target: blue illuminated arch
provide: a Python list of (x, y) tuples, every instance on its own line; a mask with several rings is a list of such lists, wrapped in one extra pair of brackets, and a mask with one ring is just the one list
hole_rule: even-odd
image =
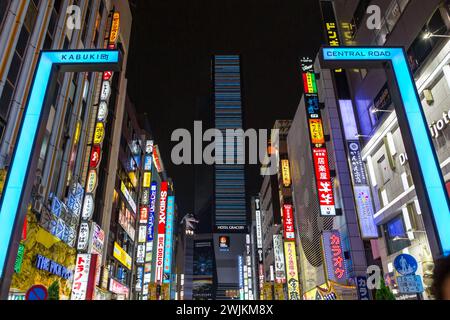
[(427, 123), (407, 59), (407, 56), (403, 48), (391, 47), (322, 47), (321, 58), (324, 66), (328, 68), (345, 67), (353, 68), (358, 67), (368, 67), (372, 66), (385, 68), (389, 82), (399, 123), (408, 157), (415, 186), (421, 208), (424, 213), (424, 220), (427, 226), (427, 231), (433, 256), (437, 257), (442, 254), (446, 255), (450, 254), (450, 213), (448, 197), (442, 176), (439, 164), (431, 138)]
[(11, 268), (11, 256), (16, 254), (21, 230), (30, 198), (31, 187), (34, 182), (38, 155), (41, 147), (43, 134), (48, 118), (52, 97), (55, 93), (56, 76), (58, 72), (88, 72), (119, 71), (121, 59), (119, 51), (115, 50), (82, 50), (78, 51), (42, 51), (39, 58), (21, 124), (15, 148), (8, 172), (0, 205), (0, 278), (7, 276)]

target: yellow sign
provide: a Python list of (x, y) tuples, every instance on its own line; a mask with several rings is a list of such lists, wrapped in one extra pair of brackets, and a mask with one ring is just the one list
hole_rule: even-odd
[(143, 182), (143, 187), (146, 188), (150, 188), (151, 182), (151, 172), (146, 172), (144, 173)]
[(265, 282), (263, 287), (264, 289), (264, 300), (273, 300), (272, 288), (272, 284), (267, 282)]
[(289, 300), (300, 300), (300, 292), (298, 276), (297, 260), (295, 242), (284, 242), (285, 255), (286, 265), (287, 287), (288, 291), (288, 296)]
[(291, 185), (290, 168), (289, 164), (289, 160), (285, 159), (283, 159), (282, 161), (281, 159), (282, 171), (283, 186), (288, 187)]
[(112, 24), (111, 29), (110, 36), (109, 40), (110, 44), (116, 44), (118, 39), (120, 24), (120, 14), (119, 12), (115, 12), (113, 16)]
[(314, 144), (323, 144), (325, 143), (323, 130), (322, 121), (321, 119), (309, 119), (309, 123), (311, 135), (311, 142)]
[(104, 140), (105, 132), (104, 124), (101, 122), (97, 122), (95, 130), (94, 139), (94, 144), (102, 144), (103, 140)]
[(74, 139), (74, 144), (78, 144), (80, 138), (81, 132), (82, 123), (79, 119), (76, 124), (76, 127)]
[(130, 270), (131, 270), (132, 264), (132, 259), (120, 246), (116, 241), (114, 244), (114, 247), (113, 256), (126, 267)]

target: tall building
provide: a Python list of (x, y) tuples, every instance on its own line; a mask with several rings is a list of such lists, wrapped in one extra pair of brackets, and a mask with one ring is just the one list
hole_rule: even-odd
[[(383, 276), (398, 299), (417, 299), (416, 295), (402, 292), (397, 280), (399, 275), (394, 268), (394, 260), (400, 253), (410, 253), (418, 262), (419, 268), (417, 274), (421, 277), (424, 290), (422, 294), (425, 299), (432, 298), (430, 288), (434, 259), (431, 248), (437, 246), (427, 233), (427, 222), (430, 218), (421, 210), (421, 199), (417, 197), (413, 176), (408, 160), (404, 142), (395, 111), (395, 104), (384, 70), (376, 69), (358, 69), (345, 72), (353, 95), (339, 102), (342, 118), (351, 119), (352, 125), (346, 126), (345, 135), (361, 144), (359, 152), (364, 165), (363, 169), (367, 178), (364, 195), (371, 203), (371, 215), (380, 234), (369, 242), (373, 258), (381, 262)], [(448, 102), (450, 89), (450, 41), (443, 37), (435, 37), (449, 34), (450, 26), (450, 1), (438, 1), (381, 0), (377, 1), (334, 1), (335, 19), (328, 10), (324, 15), (324, 24), (330, 23), (330, 19), (336, 21), (335, 30), (344, 44), (353, 45), (401, 46), (405, 48), (421, 102), (424, 114), (430, 129), (431, 136), (442, 171), (443, 178), (449, 191), (450, 182), (449, 168), (450, 158), (448, 119)], [(377, 28), (369, 28), (366, 11), (371, 3), (379, 6), (382, 14), (381, 25)], [(355, 195), (356, 204), (361, 198)]]
[[(110, 207), (113, 191), (107, 181), (115, 178), (115, 148), (118, 143), (116, 129), (120, 132), (126, 92), (126, 81), (125, 74), (132, 18), (127, 1), (69, 1), (65, 0), (45, 1), (40, 0), (26, 1), (8, 0), (1, 1), (0, 16), (0, 114), (0, 168), (3, 175), (8, 171), (13, 150), (17, 142), (19, 129), (38, 59), (41, 50), (70, 50), (115, 48), (121, 52), (124, 64), (121, 73), (76, 72), (59, 74), (58, 78), (52, 102), (44, 136), (36, 141), (40, 154), (30, 204), (17, 257), (17, 263), (12, 279), (10, 294), (20, 296), (32, 285), (38, 282), (48, 287), (57, 281), (60, 286), (61, 299), (109, 299), (107, 287), (100, 284), (100, 268), (103, 264), (105, 231), (109, 229), (109, 221), (102, 219)], [(87, 293), (85, 282), (73, 286), (72, 270), (80, 262), (86, 263), (94, 256), (99, 257), (89, 270), (96, 273), (94, 289)], [(64, 272), (53, 272), (47, 268), (50, 263), (60, 266)]]
[(237, 140), (225, 140), (227, 130), (243, 129), (242, 104), (242, 91), (240, 57), (236, 55), (217, 55), (213, 57), (212, 72), (215, 115), (215, 127), (222, 133), (223, 139), (222, 143), (216, 141), (216, 158), (214, 186), (215, 190), (214, 199), (214, 233), (213, 240), (216, 263), (217, 280), (216, 299), (237, 298), (239, 286), (239, 264), (238, 257), (245, 250), (245, 233), (247, 229), (247, 214), (245, 183), (245, 173), (244, 164), (237, 163), (237, 159), (242, 155), (244, 146)]

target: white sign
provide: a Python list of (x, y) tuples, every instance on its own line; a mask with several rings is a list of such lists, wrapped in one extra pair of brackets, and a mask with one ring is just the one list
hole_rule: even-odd
[(85, 251), (88, 249), (89, 239), (90, 232), (89, 223), (84, 222), (80, 224), (80, 229), (78, 238), (78, 242), (77, 249), (80, 251)]
[(256, 210), (255, 214), (256, 216), (256, 224), (257, 242), (257, 247), (258, 249), (262, 249), (263, 248), (262, 233), (262, 227), (261, 216), (261, 212), (260, 210)]
[(377, 226), (374, 219), (374, 212), (372, 200), (370, 191), (370, 187), (366, 186), (354, 186), (354, 190), (360, 227), (361, 235), (363, 239), (371, 239), (378, 238), (378, 231)]
[(145, 257), (145, 244), (140, 244), (137, 246), (137, 250), (136, 261), (138, 263), (144, 263)]
[(157, 245), (156, 274), (156, 282), (162, 282), (163, 268), (164, 250), (164, 246), (165, 234), (158, 234), (157, 241)]
[(72, 290), (71, 296), (71, 300), (85, 300), (87, 292), (91, 259), (91, 254), (78, 254), (76, 259), (76, 263), (74, 272)]
[(94, 199), (92, 194), (86, 194), (85, 197), (83, 205), (82, 214), (82, 219), (87, 221), (91, 219), (93, 215), (94, 211)]
[(111, 92), (111, 85), (109, 81), (103, 81), (101, 93), (101, 99), (102, 101), (106, 101), (110, 98)]
[(137, 209), (136, 204), (128, 190), (123, 182), (121, 182), (121, 191), (127, 201), (131, 207), (135, 215)]
[(146, 241), (146, 235), (147, 229), (146, 225), (143, 225), (139, 226), (138, 238), (138, 242), (143, 243), (147, 242)]
[(98, 121), (103, 122), (106, 120), (108, 113), (108, 106), (106, 102), (105, 101), (101, 101), (103, 102), (100, 102), (99, 106), (97, 119)]
[(275, 279), (277, 283), (285, 283), (286, 281), (285, 262), (283, 250), (283, 246), (282, 235), (277, 234), (279, 235), (273, 235), (273, 245), (274, 255), (275, 261), (274, 259), (275, 269)]

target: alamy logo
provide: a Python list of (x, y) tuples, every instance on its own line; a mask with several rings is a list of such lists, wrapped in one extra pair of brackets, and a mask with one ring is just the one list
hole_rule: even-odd
[(371, 5), (367, 8), (366, 12), (369, 16), (366, 23), (367, 27), (370, 31), (375, 29), (380, 30), (381, 28), (381, 8), (377, 5)]
[[(202, 121), (194, 121), (194, 135), (193, 139), (190, 131), (182, 128), (174, 130), (171, 137), (171, 142), (178, 142), (171, 151), (171, 160), (175, 165), (188, 164), (205, 164), (209, 165), (220, 164), (245, 164), (248, 157), (248, 164), (259, 164), (262, 166), (261, 175), (272, 175), (277, 173), (276, 149), (278, 151), (279, 139), (279, 129), (272, 129), (270, 135), (270, 143), (272, 152), (268, 153), (268, 130), (264, 129), (248, 129), (245, 131), (241, 129), (209, 129), (203, 132)], [(192, 157), (192, 141), (194, 141), (194, 157)], [(209, 143), (204, 149), (203, 148), (203, 143)]]
[(81, 9), (79, 6), (75, 5), (71, 5), (70, 7), (69, 5), (66, 11), (67, 15), (66, 25), (69, 30), (81, 30)]

